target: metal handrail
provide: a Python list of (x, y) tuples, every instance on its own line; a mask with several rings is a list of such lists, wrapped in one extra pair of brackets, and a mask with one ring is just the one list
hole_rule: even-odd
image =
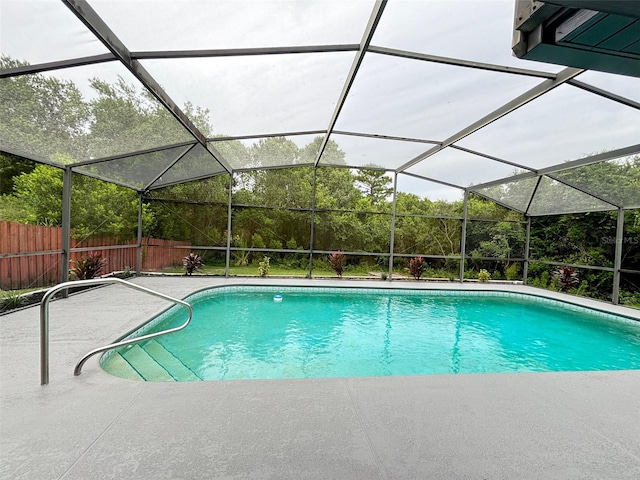
[(178, 331), (184, 329), (190, 322), (193, 315), (193, 311), (191, 305), (186, 302), (163, 294), (118, 278), (104, 278), (100, 279), (94, 279), (65, 282), (55, 286), (48, 290), (41, 300), (40, 307), (40, 355), (41, 385), (49, 384), (49, 303), (55, 293), (59, 291), (73, 287), (106, 284), (113, 284), (115, 283), (147, 293), (184, 306), (188, 311), (188, 319), (180, 326), (128, 340), (119, 341), (93, 350), (84, 355), (77, 363), (74, 369), (74, 376), (80, 375), (82, 367), (87, 360), (92, 356), (101, 352), (122, 346), (137, 343), (142, 341)]

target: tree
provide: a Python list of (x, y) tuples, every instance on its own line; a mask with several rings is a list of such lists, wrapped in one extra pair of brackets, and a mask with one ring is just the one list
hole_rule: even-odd
[[(0, 81), (0, 119), (0, 140), (2, 144), (16, 151), (24, 151), (53, 161), (56, 154), (63, 154), (75, 159), (85, 159), (84, 141), (90, 116), (89, 109), (80, 92), (73, 82), (42, 74), (9, 77)], [(28, 65), (3, 55), (0, 59), (0, 68), (5, 69)]]
[[(100, 158), (172, 144), (194, 139), (183, 126), (146, 90), (139, 90), (133, 85), (127, 84), (121, 76), (114, 84), (95, 78), (89, 83), (98, 96), (90, 102), (91, 120), (87, 137), (88, 149), (88, 156), (92, 158)], [(201, 114), (207, 111), (195, 110)]]
[(377, 206), (385, 202), (389, 196), (393, 194), (393, 188), (390, 186), (391, 180), (386, 174), (384, 170), (371, 169), (366, 167), (377, 167), (374, 165), (366, 165), (364, 169), (359, 169), (355, 175), (356, 186), (362, 191), (365, 196), (371, 200), (372, 205)]
[[(71, 205), (71, 223), (75, 237), (84, 238), (90, 235), (108, 235), (126, 239), (135, 236), (137, 231), (137, 208), (138, 202), (136, 193), (128, 189), (80, 175), (74, 175), (72, 180)], [(15, 178), (14, 194), (2, 196), (2, 203), (6, 209), (1, 213), (6, 220), (43, 225), (60, 226), (62, 221), (62, 173), (61, 169), (39, 164), (32, 172), (22, 174)], [(153, 225), (153, 214), (146, 207), (143, 211), (143, 218), (146, 225)]]
[(7, 154), (0, 154), (0, 196), (12, 193), (14, 185), (14, 178), (24, 173), (30, 173), (36, 166), (36, 162), (13, 155)]

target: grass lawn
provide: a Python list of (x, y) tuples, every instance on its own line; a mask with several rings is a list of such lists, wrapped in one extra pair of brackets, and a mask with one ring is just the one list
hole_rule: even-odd
[[(269, 271), (269, 276), (306, 277), (308, 273), (307, 269), (271, 265)], [(246, 266), (230, 266), (230, 275), (243, 276), (259, 276), (257, 265), (250, 265)], [(372, 268), (369, 272), (359, 268), (351, 270), (346, 268), (342, 276), (349, 277), (371, 277), (375, 271), (378, 278), (382, 271), (377, 272)], [(225, 266), (211, 266), (205, 265), (204, 268), (193, 275), (201, 274), (208, 275), (225, 275)], [(328, 277), (337, 277), (334, 271), (327, 269), (314, 268), (313, 273), (314, 276)], [(185, 273), (184, 267), (177, 266), (167, 269), (161, 271), (165, 273)]]

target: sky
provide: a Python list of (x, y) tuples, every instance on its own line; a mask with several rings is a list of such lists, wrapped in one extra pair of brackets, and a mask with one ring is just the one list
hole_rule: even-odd
[[(217, 135), (251, 135), (327, 129), (354, 57), (354, 52), (325, 53), (151, 60), (140, 61), (179, 106), (188, 101), (210, 110), (210, 121)], [(174, 1), (92, 0), (88, 1), (130, 51), (220, 49), (308, 45), (359, 44), (374, 3), (370, 0), (270, 1)], [(338, 130), (421, 139), (440, 142), (543, 81), (543, 79), (397, 58), (373, 53), (366, 54), (335, 126)], [(636, 143), (640, 137), (640, 112), (565, 84), (459, 142), (461, 146), (535, 169)], [(555, 73), (564, 67), (521, 60), (511, 54), (514, 0), (389, 0), (373, 38), (371, 45)], [(61, 1), (55, 0), (0, 0), (0, 48), (2, 53), (35, 64), (108, 52)], [(448, 149), (411, 168), (410, 172), (466, 187), (509, 174), (513, 168), (458, 151)], [(425, 144), (368, 138), (333, 136), (345, 152), (347, 162), (354, 165), (373, 163), (395, 169), (431, 147)], [(137, 81), (125, 68), (115, 62), (46, 73), (75, 81), (87, 99), (93, 95), (87, 81), (93, 76), (112, 82), (120, 75), (134, 85)], [(578, 79), (640, 101), (640, 79), (588, 71)], [(437, 186), (425, 193), (424, 184), (407, 179), (406, 188), (434, 199), (460, 197), (460, 190)]]

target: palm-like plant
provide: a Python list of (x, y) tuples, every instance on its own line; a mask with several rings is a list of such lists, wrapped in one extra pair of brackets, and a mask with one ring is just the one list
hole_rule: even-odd
[(328, 260), (330, 265), (339, 278), (342, 276), (346, 262), (346, 256), (341, 252), (336, 252), (329, 255)]
[(410, 259), (407, 265), (409, 272), (413, 277), (414, 279), (419, 280), (425, 271), (427, 266), (427, 264), (421, 256), (419, 256), (414, 258)]
[(573, 287), (579, 286), (580, 282), (578, 273), (572, 268), (567, 266), (562, 266), (564, 267), (560, 267), (554, 271), (554, 276), (559, 283), (562, 291), (566, 291)]
[(77, 280), (82, 280), (95, 278), (101, 274), (106, 266), (107, 262), (107, 258), (102, 256), (102, 254), (95, 252), (89, 252), (87, 255), (79, 259), (73, 261), (74, 267), (70, 270)]
[(190, 255), (185, 256), (182, 260), (183, 265), (186, 270), (186, 275), (192, 275), (196, 270), (200, 270), (204, 265), (202, 257), (193, 253), (188, 254)]

